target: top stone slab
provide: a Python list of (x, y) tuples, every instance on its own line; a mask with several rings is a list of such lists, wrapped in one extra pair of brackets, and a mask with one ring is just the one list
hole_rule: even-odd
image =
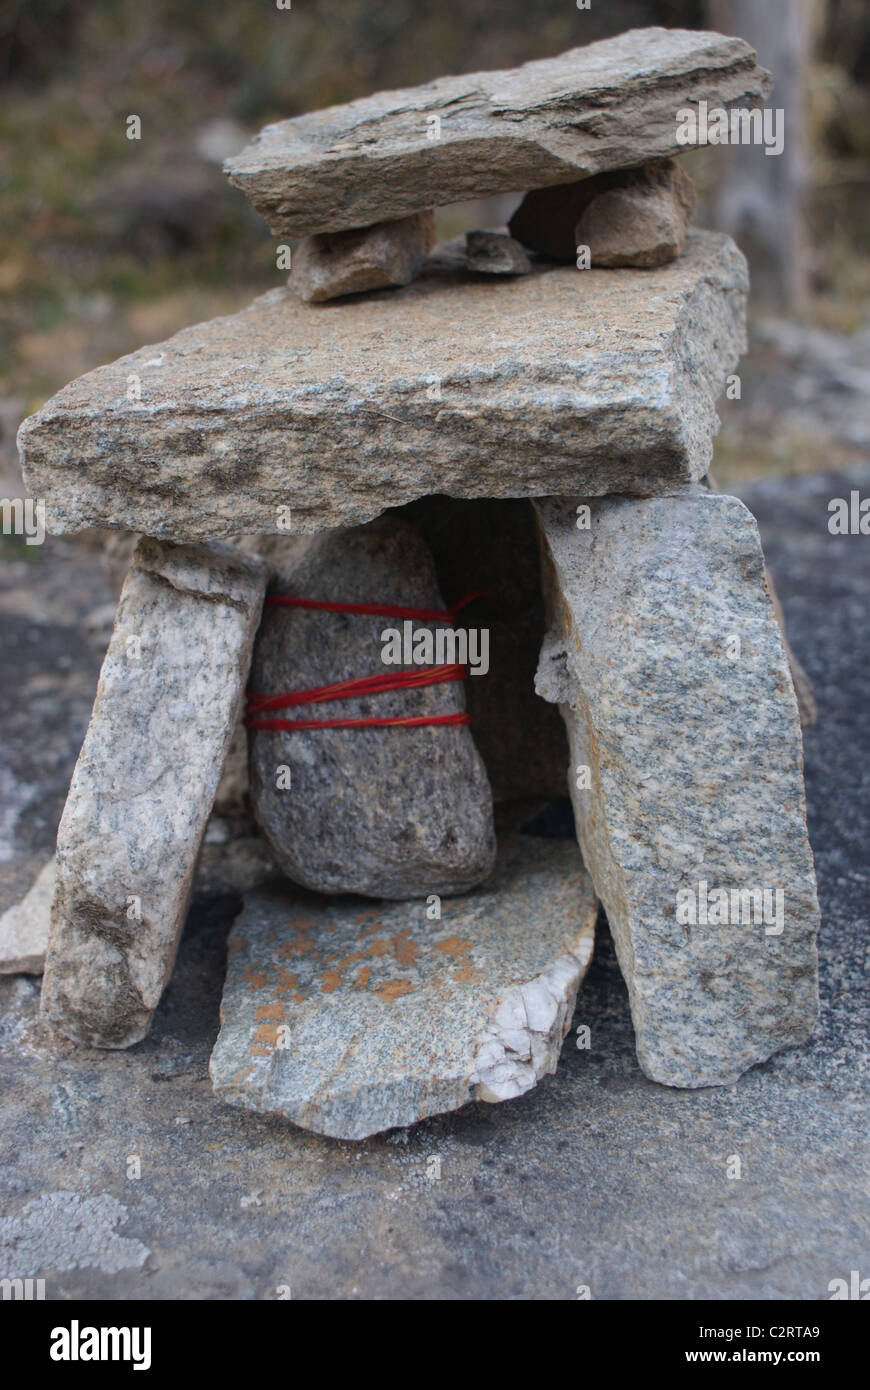
[(224, 167), (231, 182), (246, 194), (274, 233), (292, 237), (353, 228), (476, 197), (571, 182), (602, 171), (629, 167), (685, 150), (677, 141), (677, 112), (703, 100), (716, 108), (761, 106), (772, 88), (771, 75), (758, 65), (754, 50), (743, 40), (714, 33), (652, 27), (640, 29), (517, 68), (442, 78), (422, 86), (382, 93), (270, 125)]

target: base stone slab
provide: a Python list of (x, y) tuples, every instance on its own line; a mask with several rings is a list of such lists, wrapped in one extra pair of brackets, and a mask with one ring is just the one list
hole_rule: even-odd
[(575, 845), (519, 834), (503, 836), (494, 877), (465, 896), (441, 900), (441, 918), (432, 918), (433, 904), (320, 898), (289, 886), (263, 889), (249, 896), (232, 932), (219, 1035), (209, 1067), (217, 1096), (231, 1104), (282, 1116), (307, 1129), (334, 1137), (356, 1139), (460, 1107), (472, 1099), (495, 1102), (521, 1095), (555, 1067), (571, 1018), (577, 989), (591, 958), (597, 901)]

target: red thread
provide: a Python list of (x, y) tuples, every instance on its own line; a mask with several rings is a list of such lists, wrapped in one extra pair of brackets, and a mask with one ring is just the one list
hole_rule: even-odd
[[(465, 725), (471, 722), (471, 716), (463, 711), (434, 715), (297, 720), (251, 718), (267, 711), (338, 699), (344, 699), (391, 690), (421, 687), (465, 679), (468, 673), (462, 664), (453, 663), (426, 669), (354, 678), (302, 691), (273, 695), (248, 694), (245, 725), (254, 730), (287, 731), (309, 729), (402, 726)], [(272, 595), (265, 600), (268, 605), (294, 607), (454, 623), (456, 613), (486, 591), (476, 589), (447, 610), (436, 610), (315, 600), (288, 595)]]
[(311, 720), (293, 720), (279, 719), (247, 721), (247, 727), (252, 729), (278, 731), (326, 728), (382, 727), (398, 725), (410, 726), (439, 725), (463, 725), (471, 722), (471, 716), (466, 712), (457, 712), (435, 716), (405, 716), (370, 718)]
[(274, 595), (267, 597), (266, 604), (273, 606), (299, 607), (303, 608), (379, 616), (418, 619), (422, 621), (441, 621), (453, 623), (458, 612), (475, 599), (483, 595), (486, 591), (477, 589), (467, 595), (449, 609), (442, 610), (360, 603), (347, 603), (317, 600), (287, 595)]
[(253, 715), (269, 710), (292, 707), (335, 699), (343, 699), (361, 695), (379, 693), (383, 691), (429, 685), (465, 679), (465, 667), (458, 662), (419, 670), (379, 674), (373, 676), (356, 678), (306, 690), (271, 696), (252, 694), (248, 696), (248, 714)]

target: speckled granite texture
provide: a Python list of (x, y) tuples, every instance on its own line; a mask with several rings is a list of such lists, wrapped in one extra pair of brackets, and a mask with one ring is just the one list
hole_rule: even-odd
[(651, 1079), (680, 1087), (727, 1083), (777, 1050), (807, 1040), (817, 1015), (817, 935), (819, 916), (812, 856), (807, 835), (798, 710), (779, 629), (764, 581), (763, 559), (755, 522), (740, 500), (699, 488), (688, 494), (648, 500), (592, 500), (589, 529), (578, 529), (577, 499), (536, 503), (547, 554), (545, 569), (553, 625), (539, 667), (538, 690), (561, 706), (571, 743), (571, 789), (580, 846), (608, 917), (629, 991), (640, 1064)]
[(217, 1093), (223, 1100), (290, 1119), (307, 1129), (340, 1138), (357, 1139), (459, 1107), (471, 1100), (500, 1101), (521, 1095), (555, 1069), (580, 982), (591, 958), (597, 903), (577, 849), (569, 843), (517, 835), (503, 838), (493, 879), (463, 897), (444, 900), (433, 919), (434, 904), (315, 898), (286, 887), (260, 890), (249, 897), (230, 937), (228, 973), (221, 1010), (222, 1028), (209, 1066)]
[(381, 93), (265, 127), (245, 149), (224, 164), (230, 180), (245, 192), (275, 233), (291, 236), (365, 226), (384, 219), (487, 195), (569, 182), (601, 170), (640, 165), (655, 157), (678, 154), (676, 111), (705, 99), (711, 106), (758, 107), (770, 91), (772, 81), (745, 40), (709, 32), (649, 27), (514, 68), (443, 78), (419, 87)]
[(266, 566), (225, 546), (191, 547), (141, 540), (120, 598), (113, 634), (102, 668), (91, 720), (74, 771), (58, 835), (56, 882), (42, 996), (43, 1013), (69, 1037), (92, 1046), (127, 1047), (143, 1038), (173, 965), (206, 823), (240, 708), (266, 584)]
[(327, 305), (304, 305), (290, 289), (276, 289), (233, 316), (200, 324), (88, 374), (67, 386), (20, 427), (19, 442), (29, 489), (44, 500), (49, 531), (115, 526), (179, 541), (290, 529), (300, 535), (372, 519), (388, 508), (434, 493), (487, 498), (667, 491), (706, 474), (718, 421), (714, 405), (744, 348), (745, 261), (730, 239), (719, 234), (696, 231), (679, 259), (660, 269), (613, 271), (538, 265), (529, 275), (494, 279), (436, 267), (404, 289), (375, 292)]
[[(321, 892), (353, 892), (375, 897), (407, 898), (464, 891), (490, 874), (495, 854), (492, 795), (484, 766), (468, 724), (250, 732), (251, 802), (276, 862), (292, 881)], [(329, 602), (372, 603), (444, 612), (431, 554), (415, 527), (391, 515), (366, 526), (319, 537), (292, 571), (280, 577), (273, 591)], [(383, 632), (402, 627), (398, 618), (267, 605), (254, 648), (250, 688), (263, 695), (305, 690), (356, 678), (426, 669), (382, 664)], [(464, 682), (455, 681), (277, 710), (274, 717), (328, 719), (450, 715), (465, 711)], [(437, 630), (439, 623), (414, 623), (411, 629)]]

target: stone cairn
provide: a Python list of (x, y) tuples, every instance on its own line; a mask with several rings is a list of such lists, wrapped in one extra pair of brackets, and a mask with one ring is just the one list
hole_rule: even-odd
[[(198, 325), (75, 380), (22, 425), (19, 441), (30, 492), (45, 500), (50, 532), (125, 528), (138, 537), (60, 828), (44, 970), (43, 1012), (64, 1035), (86, 1045), (123, 1049), (143, 1039), (171, 971), (202, 849), (232, 855), (218, 828), (229, 800), (253, 808), (265, 870), (250, 873), (234, 930), (212, 1077), (219, 1097), (332, 1136), (358, 1138), (466, 1104), (517, 1097), (554, 1069), (591, 954), (598, 903), (604, 906), (629, 994), (640, 1066), (653, 1081), (685, 1088), (723, 1084), (812, 1032), (817, 1009), (817, 899), (805, 818), (799, 707), (755, 524), (743, 505), (709, 483), (716, 399), (744, 349), (745, 261), (727, 236), (690, 229), (696, 196), (678, 162), (680, 110), (750, 111), (765, 102), (771, 83), (746, 42), (709, 33), (650, 28), (522, 66), (382, 94), (266, 127), (226, 170), (292, 254), (291, 280), (235, 315)], [(434, 207), (526, 189), (507, 234), (481, 230), (434, 250)], [(521, 833), (536, 803), (571, 792), (578, 844)], [(37, 955), (20, 947), (17, 968), (38, 969)], [(476, 635), (479, 668), (463, 683)]]

